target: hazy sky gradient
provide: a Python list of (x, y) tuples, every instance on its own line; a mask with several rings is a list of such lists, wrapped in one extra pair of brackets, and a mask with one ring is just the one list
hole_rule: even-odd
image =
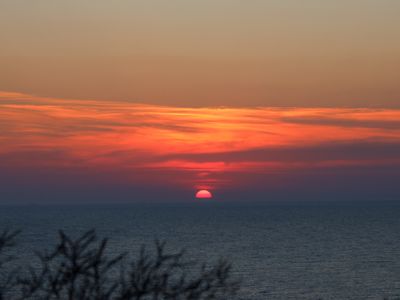
[(312, 0), (204, 0), (198, 1), (176, 0), (63, 1), (47, 0), (24, 1), (20, 0), (1, 0), (0, 5), (0, 90), (67, 98), (121, 100), (168, 105), (199, 106), (219, 105), (238, 106), (313, 106), (400, 107), (400, 0), (344, 0), (334, 1)]

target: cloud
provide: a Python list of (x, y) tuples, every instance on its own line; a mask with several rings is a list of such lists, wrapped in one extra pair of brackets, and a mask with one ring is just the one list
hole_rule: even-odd
[[(193, 108), (161, 106), (109, 101), (56, 99), (0, 92), (0, 176), (15, 175), (14, 180), (34, 179), (35, 170), (48, 173), (42, 178), (57, 178), (61, 183), (72, 182), (118, 186), (122, 183), (135, 189), (148, 190), (155, 186), (179, 190), (193, 189), (200, 186), (228, 191), (239, 187), (257, 189), (269, 182), (268, 187), (281, 185), (274, 178), (289, 178), (295, 182), (322, 172), (325, 179), (344, 184), (341, 179), (345, 174), (351, 180), (352, 173), (364, 170), (364, 177), (372, 178), (376, 169), (389, 183), (395, 169), (399, 169), (400, 151), (400, 110), (392, 109), (316, 108)], [(66, 174), (54, 176), (50, 174)]]
[(367, 139), (369, 140), (351, 141), (343, 141), (304, 145), (288, 145), (249, 149), (238, 151), (230, 151), (207, 153), (188, 153), (165, 156), (164, 159), (178, 159), (199, 162), (214, 162), (216, 161), (229, 163), (236, 162), (311, 162), (343, 160), (353, 161), (368, 160), (375, 160), (400, 159), (400, 140), (395, 140)]
[(319, 118), (311, 117), (286, 117), (281, 119), (283, 122), (299, 124), (316, 125), (328, 126), (345, 127), (355, 127), (368, 128), (387, 129), (400, 130), (400, 120), (358, 120), (342, 118), (331, 118), (329, 115), (324, 118), (318, 117)]

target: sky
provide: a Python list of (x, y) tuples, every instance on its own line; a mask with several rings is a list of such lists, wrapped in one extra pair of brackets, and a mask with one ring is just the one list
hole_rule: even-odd
[(111, 100), (194, 107), (222, 105), (233, 106), (394, 107), (399, 108), (400, 86), (398, 82), (400, 69), (400, 1), (396, 0), (249, 0), (204, 0), (198, 1), (176, 0), (84, 0), (0, 0), (0, 90), (63, 98)]
[(209, 189), (217, 201), (334, 200), (394, 200), (400, 196), (400, 61), (400, 0), (349, 0), (343, 1), (299, 0), (206, 0), (198, 1), (176, 0), (90, 0), (86, 1), (68, 0), (0, 0), (0, 203), (61, 203), (163, 201), (192, 201), (197, 189)]

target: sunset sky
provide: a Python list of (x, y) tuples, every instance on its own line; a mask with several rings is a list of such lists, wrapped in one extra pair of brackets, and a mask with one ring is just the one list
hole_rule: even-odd
[(297, 0), (213, 0), (191, 1), (184, 0), (108, 1), (2, 0), (0, 4), (0, 171), (1, 203), (137, 201), (190, 201), (197, 189), (208, 189), (221, 201), (237, 200), (322, 199), (394, 199), (400, 195), (400, 0), (349, 0), (345, 1)]

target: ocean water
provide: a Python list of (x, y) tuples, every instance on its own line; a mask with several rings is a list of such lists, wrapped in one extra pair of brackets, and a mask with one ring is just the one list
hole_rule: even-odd
[(393, 203), (318, 203), (254, 204), (222, 204), (207, 202), (187, 204), (158, 204), (55, 206), (0, 206), (0, 228), (23, 229), (16, 249), (22, 260), (29, 260), (34, 250), (48, 249), (56, 241), (58, 228), (75, 235), (95, 227), (100, 235), (110, 237), (110, 253), (129, 251), (135, 254), (143, 243), (151, 246), (155, 238), (167, 241), (168, 248), (178, 250), (185, 247), (190, 258), (212, 262), (221, 257), (228, 258), (233, 264), (234, 275), (241, 280), (240, 299), (254, 300), (263, 299), (372, 299), (394, 298), (400, 295), (400, 205)]

